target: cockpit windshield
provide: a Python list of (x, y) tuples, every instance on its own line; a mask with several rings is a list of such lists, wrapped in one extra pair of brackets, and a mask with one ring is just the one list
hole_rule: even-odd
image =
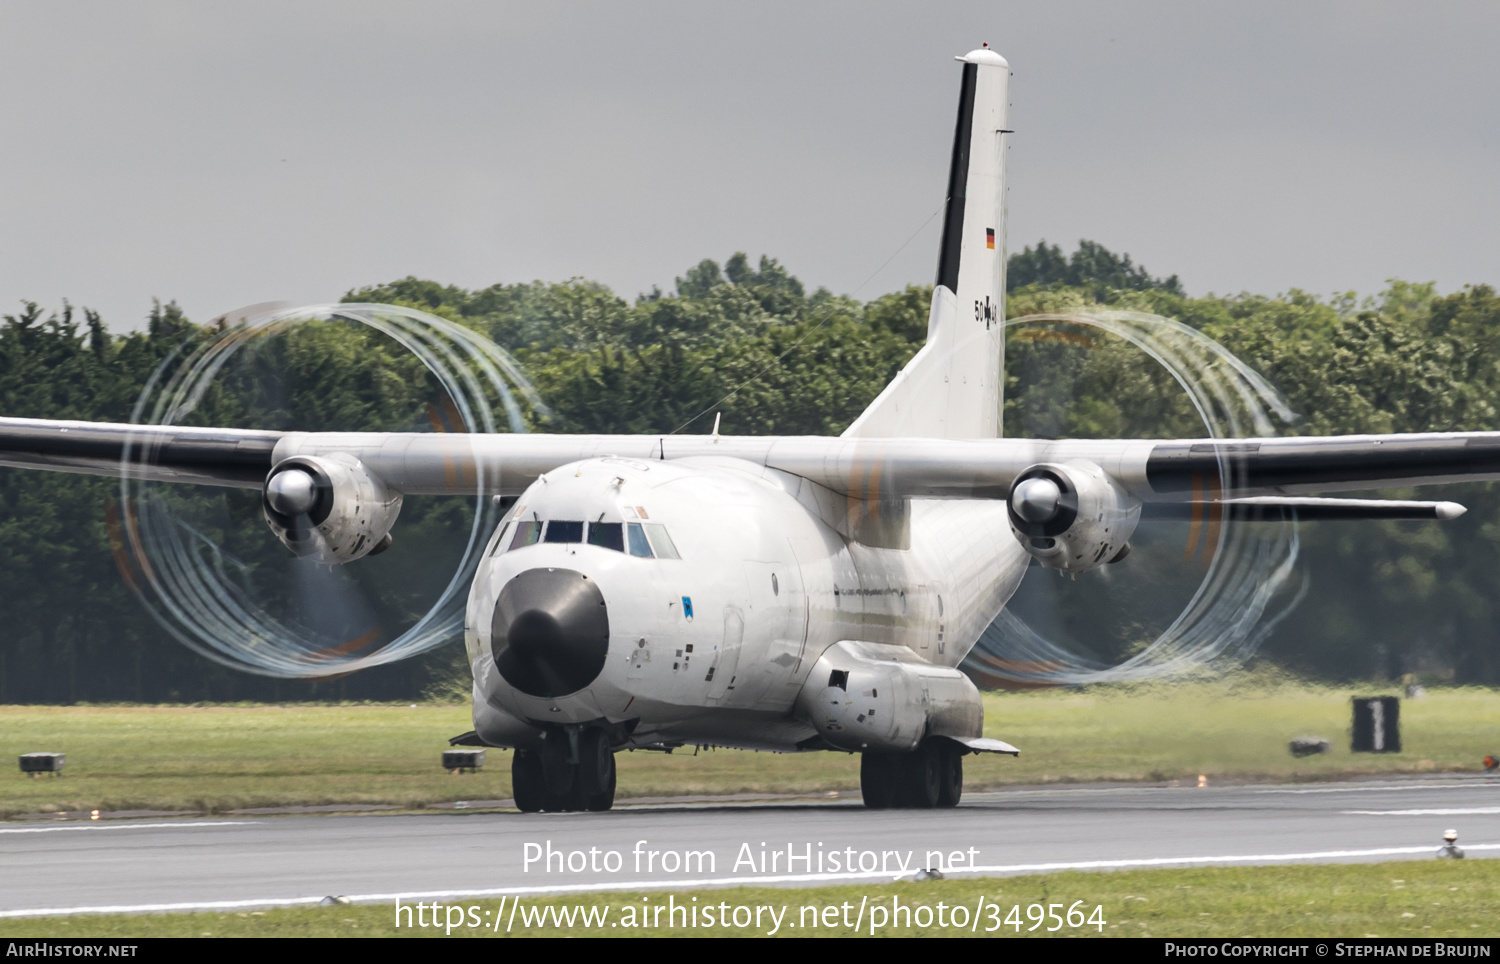
[(564, 520), (519, 520), (505, 525), (495, 542), (494, 554), (521, 549), (539, 543), (584, 543), (642, 558), (681, 559), (665, 525), (657, 523), (584, 522)]
[(539, 540), (543, 526), (541, 522), (523, 520), (517, 524), (516, 532), (510, 544), (510, 549), (513, 550), (534, 544)]
[(628, 523), (627, 528), (629, 540), (629, 553), (633, 556), (650, 558), (653, 554), (640, 523)]
[(599, 546), (617, 551), (624, 552), (624, 540), (621, 523), (594, 522), (589, 525), (588, 544)]
[(544, 537), (544, 541), (548, 543), (579, 543), (583, 541), (584, 522), (553, 520), (547, 523)]

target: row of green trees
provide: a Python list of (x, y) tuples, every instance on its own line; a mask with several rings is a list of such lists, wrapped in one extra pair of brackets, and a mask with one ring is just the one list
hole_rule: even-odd
[[(559, 432), (704, 432), (720, 411), (725, 434), (835, 434), (844, 428), (917, 349), (925, 336), (930, 289), (916, 286), (863, 303), (804, 285), (773, 259), (735, 255), (722, 264), (707, 259), (687, 270), (668, 294), (655, 290), (630, 302), (592, 281), (504, 284), (473, 291), (413, 278), (351, 292), (346, 300), (402, 303), (432, 311), (488, 333), (522, 362), (551, 413), (527, 412), (535, 430)], [(1500, 297), (1483, 285), (1440, 297), (1430, 285), (1395, 283), (1377, 298), (1247, 295), (1187, 298), (1175, 277), (1158, 280), (1124, 257), (1085, 241), (1069, 259), (1045, 243), (1011, 257), (1011, 315), (1100, 304), (1153, 311), (1202, 329), (1271, 379), (1303, 417), (1287, 431), (1308, 434), (1500, 429)], [(117, 481), (0, 468), (0, 584), (6, 618), (0, 629), (0, 701), (409, 698), (462, 672), (457, 646), (418, 659), (317, 684), (275, 681), (221, 668), (172, 641), (132, 597), (117, 568), (108, 519)], [(1302, 526), (1308, 597), (1277, 628), (1261, 650), (1266, 659), (1328, 679), (1417, 673), (1499, 683), (1500, 502), (1484, 484), (1442, 492), (1471, 506), (1470, 514), (1446, 526), (1403, 523), (1319, 524)], [(414, 429), (427, 426), (438, 388), (413, 361), (361, 329), (306, 325), (236, 362), (198, 416), (207, 423), (287, 429)], [(144, 331), (114, 336), (93, 312), (26, 306), (0, 326), (0, 413), (13, 416), (123, 421), (152, 372), (213, 331), (190, 323), (173, 305), (155, 307)], [(1087, 350), (1048, 342), (1014, 342), (1008, 354), (1007, 435), (1094, 437), (1195, 436), (1202, 431), (1174, 383), (1128, 346), (1104, 341)], [(1168, 571), (1169, 533), (1141, 539), (1161, 543), (1158, 562), (1141, 561), (1136, 580), (1111, 575), (1062, 583), (1034, 573), (1017, 605), (1043, 616), (1047, 629), (1102, 658), (1116, 659), (1138, 648), (1170, 619), (1173, 594), (1194, 580), (1190, 567), (1163, 577), (1162, 593), (1141, 592), (1140, 575)], [(470, 516), (460, 500), (412, 500), (397, 527), (398, 549), (356, 566), (373, 618), (392, 633), (415, 618), (448, 570)], [(216, 493), (217, 531), (268, 593), (283, 591), (285, 554), (259, 523), (253, 493)]]

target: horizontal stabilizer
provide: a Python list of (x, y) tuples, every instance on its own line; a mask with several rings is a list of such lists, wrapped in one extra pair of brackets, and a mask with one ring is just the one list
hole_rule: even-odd
[(1410, 520), (1449, 521), (1462, 515), (1468, 510), (1463, 505), (1446, 501), (1431, 502), (1415, 501), (1288, 497), (1254, 497), (1221, 501), (1170, 503), (1147, 503), (1142, 506), (1142, 520), (1202, 520), (1216, 513), (1233, 521), (1281, 521), (1294, 516), (1301, 521)]
[(1020, 753), (1018, 749), (1007, 743), (996, 739), (979, 737), (950, 737), (945, 737), (958, 743), (974, 753), (991, 753), (1012, 755), (1018, 757)]

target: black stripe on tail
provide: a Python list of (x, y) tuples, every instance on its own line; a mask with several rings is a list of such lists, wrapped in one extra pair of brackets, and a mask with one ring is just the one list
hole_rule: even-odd
[(977, 64), (964, 63), (959, 104), (937, 277), (936, 283), (956, 293), (958, 282), (964, 223), (964, 213), (972, 137), (972, 127), (977, 77)]

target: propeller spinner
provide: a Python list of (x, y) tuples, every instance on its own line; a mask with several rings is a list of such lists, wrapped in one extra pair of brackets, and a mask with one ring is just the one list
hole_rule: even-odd
[(275, 474), (268, 482), (266, 488), (266, 498), (272, 509), (285, 516), (292, 517), (303, 515), (311, 510), (317, 500), (317, 488), (316, 481), (308, 472), (294, 468)]
[(1029, 523), (1038, 524), (1046, 523), (1056, 516), (1061, 506), (1062, 492), (1057, 483), (1047, 477), (1034, 477), (1022, 480), (1015, 488), (1011, 495), (1011, 505), (1016, 514)]

